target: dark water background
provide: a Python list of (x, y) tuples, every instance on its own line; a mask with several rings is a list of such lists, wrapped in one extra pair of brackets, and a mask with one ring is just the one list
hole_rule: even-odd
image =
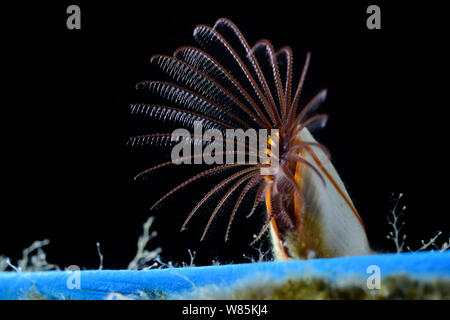
[(173, 4), (94, 4), (80, 1), (82, 16), (82, 30), (66, 30), (66, 9), (69, 4), (23, 6), (14, 11), (19, 17), (9, 24), (3, 46), (5, 57), (2, 112), (3, 130), (2, 217), (0, 224), (0, 253), (18, 259), (22, 249), (36, 240), (47, 238), (52, 241), (47, 250), (49, 261), (64, 266), (74, 264), (96, 269), (98, 260), (95, 242), (100, 242), (106, 268), (125, 268), (134, 255), (142, 224), (151, 213), (157, 217), (154, 226), (159, 233), (152, 246), (162, 246), (164, 261), (189, 261), (188, 248), (197, 251), (196, 264), (208, 264), (214, 259), (223, 262), (244, 262), (243, 254), (252, 255), (256, 253), (248, 244), (263, 222), (263, 213), (248, 220), (242, 214), (236, 219), (229, 243), (223, 241), (228, 216), (221, 214), (206, 240), (198, 242), (211, 209), (206, 209), (193, 219), (189, 231), (178, 232), (185, 217), (196, 203), (217, 180), (205, 180), (178, 193), (156, 212), (150, 212), (149, 207), (164, 193), (188, 176), (192, 169), (174, 168), (157, 173), (148, 183), (136, 183), (131, 179), (138, 171), (164, 159), (163, 149), (131, 150), (124, 145), (128, 136), (139, 133), (168, 131), (155, 122), (136, 120), (129, 115), (129, 103), (142, 102), (133, 87), (137, 81), (159, 79), (148, 61), (153, 54), (170, 54), (181, 45), (195, 45), (191, 35), (196, 24), (213, 25), (216, 19), (223, 16), (230, 18), (238, 25), (251, 44), (262, 38), (270, 39), (276, 48), (286, 45), (293, 47), (295, 67), (301, 68), (306, 50), (313, 53), (303, 98), (310, 98), (319, 90), (327, 86), (329, 95), (321, 110), (331, 116), (326, 128), (317, 133), (317, 139), (331, 149), (334, 164), (341, 176), (365, 224), (370, 242), (374, 249), (385, 252), (394, 250), (386, 236), (390, 229), (385, 220), (393, 204), (390, 194), (404, 192), (403, 205), (407, 205), (405, 230), (410, 247), (418, 248), (421, 239), (429, 239), (438, 229), (449, 235), (447, 204), (448, 200), (446, 143), (448, 96), (448, 50), (445, 45), (447, 34), (443, 28), (438, 8), (380, 4), (382, 12), (382, 30), (366, 29), (366, 4), (334, 4), (300, 5), (293, 10), (280, 5), (274, 9), (261, 4), (246, 12), (232, 4), (202, 5), (197, 3)]

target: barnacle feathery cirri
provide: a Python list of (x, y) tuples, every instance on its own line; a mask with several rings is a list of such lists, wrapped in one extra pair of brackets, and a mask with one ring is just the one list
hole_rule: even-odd
[[(216, 129), (223, 133), (228, 129), (277, 129), (277, 135), (268, 137), (266, 154), (270, 156), (275, 144), (279, 152), (270, 160), (279, 162), (277, 168), (270, 174), (261, 174), (261, 170), (270, 163), (237, 163), (215, 164), (173, 188), (155, 203), (154, 208), (174, 193), (197, 180), (215, 173), (235, 169), (231, 174), (216, 185), (200, 200), (187, 217), (182, 227), (182, 231), (191, 218), (207, 200), (217, 195), (219, 191), (227, 190), (211, 214), (201, 238), (203, 240), (213, 220), (227, 199), (235, 192), (238, 196), (231, 213), (226, 231), (225, 240), (229, 237), (233, 220), (244, 199), (253, 194), (254, 200), (247, 216), (252, 216), (259, 203), (265, 202), (267, 211), (266, 223), (254, 240), (258, 240), (269, 228), (275, 259), (329, 257), (367, 254), (371, 252), (362, 221), (330, 159), (329, 152), (326, 147), (316, 141), (310, 132), (310, 127), (324, 127), (328, 116), (324, 114), (311, 114), (326, 97), (327, 89), (321, 90), (303, 107), (299, 109), (299, 102), (311, 55), (307, 54), (303, 69), (294, 92), (293, 77), (293, 52), (288, 46), (275, 51), (270, 41), (260, 40), (251, 48), (240, 31), (230, 20), (221, 17), (212, 28), (202, 24), (195, 28), (193, 35), (200, 48), (192, 47), (181, 47), (174, 52), (173, 56), (159, 55), (153, 56), (151, 61), (171, 78), (173, 82), (153, 81), (144, 81), (137, 84), (137, 89), (146, 91), (167, 101), (164, 105), (148, 104), (131, 104), (132, 113), (144, 114), (156, 119), (173, 121), (184, 127), (193, 127), (197, 120), (207, 129)], [(172, 133), (154, 133), (132, 137), (128, 142), (132, 145), (142, 145), (173, 144)], [(138, 174), (136, 178), (144, 176), (160, 168), (174, 164), (173, 160), (152, 167)], [(255, 154), (249, 141), (243, 141), (245, 155)], [(191, 143), (212, 143), (194, 135), (188, 135)], [(226, 150), (222, 155), (238, 155), (242, 150)], [(186, 158), (193, 159), (199, 156), (195, 154)]]

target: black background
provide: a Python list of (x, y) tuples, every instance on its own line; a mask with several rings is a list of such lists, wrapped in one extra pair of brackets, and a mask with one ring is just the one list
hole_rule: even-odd
[(198, 214), (187, 231), (180, 233), (179, 229), (186, 215), (214, 182), (205, 180), (175, 195), (159, 211), (149, 212), (150, 205), (187, 175), (189, 169), (175, 168), (161, 172), (148, 182), (133, 182), (136, 172), (164, 159), (163, 149), (133, 150), (125, 146), (126, 138), (133, 134), (159, 131), (158, 123), (142, 122), (130, 116), (128, 104), (141, 101), (134, 88), (135, 82), (159, 78), (148, 62), (153, 54), (170, 54), (180, 45), (195, 45), (191, 33), (197, 24), (213, 25), (217, 18), (224, 16), (235, 22), (251, 44), (262, 38), (269, 39), (276, 48), (286, 45), (293, 47), (295, 67), (301, 68), (306, 51), (312, 51), (312, 60), (303, 97), (304, 102), (325, 86), (329, 91), (328, 98), (320, 110), (330, 115), (328, 126), (317, 134), (317, 139), (331, 149), (334, 164), (341, 176), (364, 222), (372, 248), (381, 252), (388, 252), (394, 249), (386, 237), (389, 230), (386, 217), (393, 204), (390, 194), (401, 192), (405, 195), (401, 205), (407, 205), (405, 230), (411, 248), (418, 248), (421, 239), (429, 239), (438, 229), (449, 235), (447, 204), (446, 172), (448, 87), (448, 50), (445, 44), (448, 34), (443, 28), (442, 8), (407, 5), (392, 6), (379, 1), (382, 13), (382, 30), (367, 30), (366, 25), (368, 3), (340, 4), (319, 3), (289, 8), (284, 2), (272, 7), (261, 3), (244, 9), (232, 3), (203, 4), (197, 3), (171, 4), (135, 3), (78, 3), (81, 8), (82, 30), (66, 29), (66, 8), (71, 3), (31, 6), (24, 4), (3, 14), (15, 13), (3, 40), (2, 127), (3, 131), (2, 218), (0, 222), (0, 253), (15, 259), (20, 257), (22, 249), (36, 240), (47, 238), (52, 241), (46, 250), (50, 262), (64, 266), (75, 264), (88, 268), (97, 268), (98, 260), (95, 242), (100, 242), (106, 268), (125, 268), (134, 255), (142, 224), (151, 213), (157, 218), (154, 225), (159, 234), (149, 247), (162, 246), (164, 261), (189, 261), (188, 248), (197, 251), (196, 264), (209, 264), (215, 259), (224, 263), (247, 261), (243, 256), (257, 253), (248, 244), (263, 222), (263, 213), (247, 221), (242, 215), (236, 219), (229, 243), (223, 242), (227, 217), (220, 216), (205, 241), (199, 241), (207, 216), (208, 208)]

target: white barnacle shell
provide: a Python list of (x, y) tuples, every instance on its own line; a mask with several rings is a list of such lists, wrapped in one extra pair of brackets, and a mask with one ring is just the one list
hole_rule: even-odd
[[(301, 210), (301, 222), (304, 233), (293, 232), (285, 238), (283, 245), (288, 251), (289, 256), (296, 258), (351, 256), (372, 254), (362, 221), (359, 216), (342, 181), (333, 165), (324, 152), (319, 149), (310, 149), (302, 153), (303, 157), (315, 165), (322, 175), (326, 183), (325, 187), (319, 175), (306, 166), (300, 166), (301, 188), (304, 204)], [(281, 244), (272, 226), (271, 233), (276, 260), (286, 258), (282, 253)], [(317, 142), (306, 128), (301, 131), (300, 137), (303, 142)]]

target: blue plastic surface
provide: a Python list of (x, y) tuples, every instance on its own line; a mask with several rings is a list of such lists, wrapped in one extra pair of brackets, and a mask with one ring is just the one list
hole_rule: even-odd
[(350, 277), (365, 280), (370, 276), (367, 267), (374, 265), (379, 266), (382, 278), (394, 274), (406, 274), (413, 277), (430, 279), (437, 278), (450, 280), (450, 252), (425, 252), (419, 253), (390, 254), (300, 261), (272, 262), (227, 265), (219, 266), (194, 267), (159, 269), (144, 271), (114, 270), (96, 270), (78, 271), (80, 289), (67, 284), (75, 275), (73, 271), (21, 272), (0, 272), (0, 299), (28, 299), (34, 294), (49, 299), (104, 299), (112, 292), (120, 293), (124, 295), (135, 295), (140, 291), (145, 293), (148, 298), (179, 298), (197, 288), (210, 285), (214, 285), (225, 290), (237, 285), (261, 281), (261, 279), (268, 279), (281, 280), (287, 277), (305, 276), (324, 277), (332, 281), (339, 281)]

